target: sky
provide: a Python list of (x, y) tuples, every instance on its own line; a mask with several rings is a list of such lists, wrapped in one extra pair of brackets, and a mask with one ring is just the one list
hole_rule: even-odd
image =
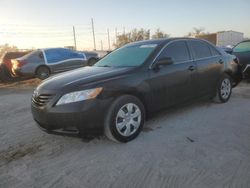
[(203, 28), (208, 32), (214, 32), (228, 30), (233, 30), (243, 32), (246, 37), (250, 37), (250, 0), (167, 0), (104, 0), (106, 1), (96, 0), (0, 0), (0, 44), (8, 43), (23, 48), (40, 48), (49, 47), (74, 46), (73, 29), (75, 25), (77, 48), (81, 50), (85, 49), (89, 50), (93, 49), (93, 39), (91, 25), (91, 18), (93, 18), (96, 37), (96, 48), (101, 50), (102, 42), (104, 50), (108, 48), (108, 38), (107, 29), (110, 33), (111, 45), (115, 42), (115, 29), (119, 33), (127, 32), (134, 28), (141, 28), (150, 29), (152, 34), (158, 28), (174, 37), (182, 37), (192, 30), (194, 27)]

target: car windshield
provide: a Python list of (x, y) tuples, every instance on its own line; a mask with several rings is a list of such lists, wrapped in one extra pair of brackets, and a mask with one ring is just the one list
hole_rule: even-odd
[(157, 46), (157, 44), (137, 44), (135, 45), (131, 45), (125, 46), (111, 53), (96, 63), (94, 66), (103, 67), (135, 67), (139, 66), (144, 63), (144, 62), (149, 56)]
[(242, 42), (237, 45), (233, 50), (235, 52), (249, 52), (250, 50), (250, 42), (246, 41), (248, 42)]

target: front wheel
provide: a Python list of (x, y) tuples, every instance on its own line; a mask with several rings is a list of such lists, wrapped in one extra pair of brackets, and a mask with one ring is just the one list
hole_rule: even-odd
[(232, 85), (231, 78), (226, 74), (225, 73), (221, 79), (220, 79), (217, 89), (217, 93), (215, 99), (214, 97), (214, 101), (220, 103), (224, 103), (228, 101), (230, 99), (232, 91)]
[(144, 124), (145, 118), (145, 112), (144, 107), (140, 100), (137, 98), (133, 96), (129, 95), (125, 95), (120, 97), (119, 97), (114, 101), (110, 107), (106, 116), (105, 123), (105, 135), (110, 139), (117, 142), (128, 142), (134, 139), (138, 136), (141, 131)]

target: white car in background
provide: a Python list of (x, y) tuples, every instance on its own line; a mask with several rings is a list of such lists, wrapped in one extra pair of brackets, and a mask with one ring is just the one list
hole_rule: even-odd
[(45, 49), (39, 49), (32, 52), (20, 58), (12, 60), (12, 73), (16, 76), (24, 76), (26, 77), (35, 76), (42, 80), (48, 78), (52, 73), (56, 73), (71, 70), (85, 66), (91, 66), (98, 61), (98, 55), (93, 52), (80, 52), (76, 51), (66, 48), (47, 48)]

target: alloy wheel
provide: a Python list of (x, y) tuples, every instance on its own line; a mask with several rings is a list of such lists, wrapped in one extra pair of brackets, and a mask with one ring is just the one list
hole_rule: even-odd
[(227, 78), (226, 78), (222, 81), (220, 90), (221, 94), (221, 96), (223, 99), (227, 99), (230, 95), (231, 91), (232, 86), (231, 88), (231, 83), (229, 79)]

